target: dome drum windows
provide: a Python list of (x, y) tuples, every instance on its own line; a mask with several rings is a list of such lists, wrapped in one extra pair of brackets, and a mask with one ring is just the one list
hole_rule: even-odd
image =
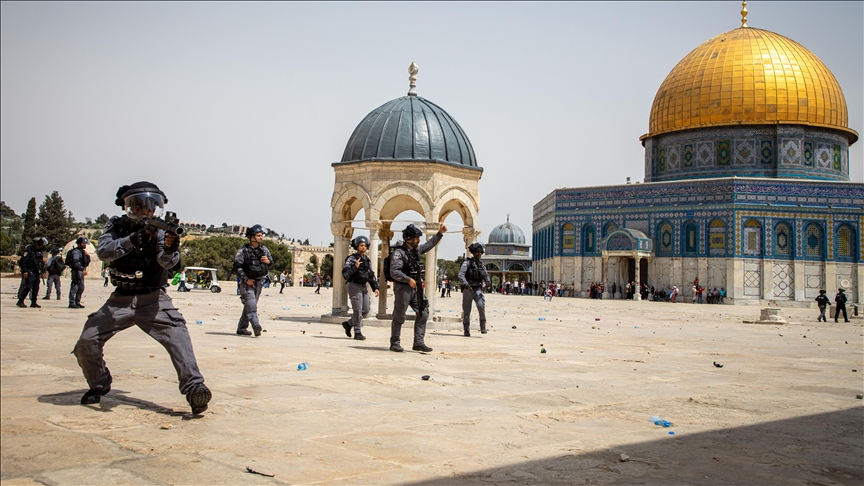
[(793, 233), (791, 225), (785, 222), (781, 222), (776, 225), (774, 231), (774, 257), (780, 259), (792, 259), (794, 255)]
[(751, 219), (745, 222), (742, 234), (742, 246), (743, 254), (747, 256), (762, 256), (762, 225), (757, 220)]

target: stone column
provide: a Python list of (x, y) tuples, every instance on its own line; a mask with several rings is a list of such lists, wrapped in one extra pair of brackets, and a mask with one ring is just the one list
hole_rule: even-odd
[(381, 223), (379, 222), (366, 220), (366, 226), (369, 230), (370, 234), (369, 238), (370, 240), (370, 245), (367, 251), (367, 253), (370, 259), (371, 267), (375, 272), (378, 277), (380, 274), (378, 262), (379, 262), (379, 252), (378, 248), (379, 242), (379, 231), (381, 227)]
[(603, 297), (608, 298), (608, 270), (609, 259), (608, 254), (604, 251), (602, 254), (601, 280), (603, 285)]
[(641, 301), (641, 274), (640, 270), (641, 264), (641, 258), (638, 252), (634, 252), (635, 268), (635, 289), (633, 289), (634, 293), (634, 301)]
[(463, 240), (465, 244), (465, 252), (467, 259), (470, 255), (467, 250), (470, 245), (476, 242), (481, 234), (481, 230), (476, 229), (472, 227), (465, 227), (462, 231), (463, 236)]
[(762, 259), (762, 294), (761, 298), (764, 299), (769, 300), (774, 298), (773, 291), (773, 260), (769, 259)]
[(345, 281), (341, 274), (341, 264), (347, 258), (349, 242), (353, 234), (353, 230), (350, 222), (331, 223), (331, 231), (334, 236), (334, 266), (340, 266), (340, 271), (334, 271), (333, 280), (332, 315), (337, 315), (348, 310), (347, 286)]
[(390, 254), (390, 248), (389, 244), (390, 240), (393, 236), (393, 233), (390, 229), (390, 223), (382, 223), (378, 233), (382, 243), (381, 258), (379, 263), (377, 276), (379, 281), (380, 292), (377, 315), (378, 318), (386, 318), (387, 310), (388, 283), (384, 274), (384, 259)]
[[(425, 262), (425, 285), (424, 292), (428, 301), (429, 309), (429, 314), (430, 322), (435, 316), (435, 304), (437, 276), (437, 259), (438, 247), (437, 245), (425, 254), (426, 258)], [(427, 241), (440, 230), (441, 223), (431, 223), (427, 222), (425, 225), (425, 230)]]
[(798, 301), (804, 301), (805, 299), (806, 278), (804, 261), (798, 260), (794, 260), (793, 263), (794, 274), (793, 279), (794, 291), (793, 300)]

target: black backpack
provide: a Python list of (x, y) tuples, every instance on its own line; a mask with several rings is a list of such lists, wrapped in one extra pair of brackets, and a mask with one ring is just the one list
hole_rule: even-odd
[(55, 275), (59, 275), (65, 270), (66, 266), (63, 262), (61, 258), (55, 257), (51, 259), (51, 262), (47, 269), (49, 273)]
[(389, 282), (393, 282), (394, 280), (391, 275), (391, 268), (392, 256), (395, 250), (401, 246), (396, 248), (392, 249), (388, 255), (384, 260), (384, 272), (385, 280)]
[(65, 258), (65, 265), (71, 267), (72, 265), (72, 254), (76, 249), (75, 247), (67, 252), (67, 254)]

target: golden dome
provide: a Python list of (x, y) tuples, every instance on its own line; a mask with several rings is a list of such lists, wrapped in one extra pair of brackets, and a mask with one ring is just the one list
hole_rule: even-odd
[(717, 36), (700, 45), (681, 60), (663, 81), (653, 102), (649, 123), (649, 132), (643, 138), (685, 129), (748, 124), (800, 124), (842, 130), (853, 144), (859, 136), (847, 127), (848, 119), (845, 97), (835, 77), (816, 55), (794, 41), (773, 32), (753, 28), (741, 27)]

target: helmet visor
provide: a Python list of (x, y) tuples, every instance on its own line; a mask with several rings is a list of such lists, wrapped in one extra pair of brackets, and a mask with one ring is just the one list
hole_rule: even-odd
[(161, 194), (153, 192), (142, 192), (129, 195), (124, 198), (124, 205), (126, 213), (131, 219), (140, 220), (153, 218), (162, 216), (164, 208), (164, 199)]

